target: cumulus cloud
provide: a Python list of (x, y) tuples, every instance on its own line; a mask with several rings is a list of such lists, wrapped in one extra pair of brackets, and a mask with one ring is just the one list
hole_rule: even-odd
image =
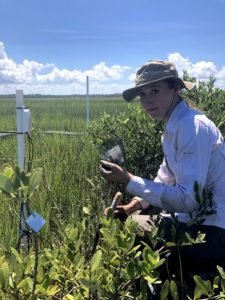
[[(214, 63), (210, 61), (201, 61), (194, 63), (191, 62), (189, 58), (185, 58), (178, 52), (174, 53), (170, 53), (167, 59), (167, 60), (174, 63), (175, 64), (180, 77), (182, 78), (185, 70), (186, 72), (187, 70), (188, 75), (196, 78), (197, 82), (202, 81), (208, 81), (210, 77), (214, 77), (216, 79), (215, 86), (222, 89), (225, 89), (225, 66), (220, 69), (218, 69)], [(135, 69), (135, 72), (129, 75), (128, 79), (134, 83), (136, 71)]]
[(112, 88), (117, 84), (112, 84), (112, 80), (116, 82), (123, 78), (125, 72), (131, 68), (126, 66), (116, 65), (108, 66), (105, 62), (101, 62), (90, 69), (82, 71), (76, 69), (72, 70), (64, 69), (60, 69), (54, 64), (43, 64), (38, 62), (25, 59), (22, 63), (18, 64), (7, 56), (3, 42), (0, 42), (0, 84), (5, 84), (0, 86), (0, 93), (2, 94), (15, 92), (15, 88), (23, 88), (26, 93), (49, 93), (58, 94), (81, 93), (79, 92), (85, 93), (85, 87), (86, 77), (89, 76), (91, 84), (95, 89), (95, 93), (101, 93), (100, 87), (105, 85), (102, 83), (109, 82), (110, 89), (107, 93), (113, 93)]
[(37, 77), (37, 82), (49, 84), (50, 83), (67, 83), (78, 82), (83, 83), (86, 81), (86, 77), (89, 76), (92, 80), (97, 81), (119, 80), (123, 77), (124, 70), (129, 69), (128, 67), (124, 67), (119, 65), (114, 65), (110, 67), (107, 66), (105, 62), (101, 62), (97, 65), (93, 66), (93, 68), (89, 70), (84, 71), (76, 70), (58, 69), (55, 65), (52, 69), (48, 74), (41, 75), (37, 74), (36, 79)]
[[(90, 92), (94, 94), (115, 93), (119, 93), (128, 87), (133, 86), (135, 77), (136, 70), (128, 66), (114, 65), (109, 66), (104, 62), (100, 62), (87, 70), (83, 70), (75, 69), (71, 70), (67, 69), (60, 69), (53, 63), (43, 64), (39, 62), (25, 59), (20, 63), (15, 62), (12, 58), (9, 58), (5, 50), (4, 43), (0, 41), (0, 94), (6, 94), (15, 93), (15, 89), (23, 89), (26, 94), (30, 93), (51, 94), (85, 94), (86, 90), (86, 77), (89, 76), (90, 80)], [(178, 70), (180, 76), (182, 76), (185, 69), (190, 76), (196, 77), (199, 80), (208, 80), (211, 75), (216, 78), (216, 85), (221, 88), (225, 89), (225, 65), (222, 69), (218, 69), (214, 63), (209, 61), (201, 61), (194, 63), (177, 52), (178, 53), (172, 53), (168, 56), (168, 60), (174, 62)]]
[(35, 81), (36, 79), (36, 75), (40, 71), (52, 65), (48, 64), (44, 65), (43, 64), (33, 61), (29, 61), (25, 59), (21, 64), (18, 64), (8, 57), (5, 51), (4, 45), (1, 41), (0, 44), (0, 83), (6, 83), (10, 84), (11, 82), (12, 84), (19, 83), (17, 84), (26, 83), (31, 83)]
[(192, 64), (189, 58), (185, 58), (179, 53), (173, 53), (168, 56), (168, 60), (172, 62), (176, 65), (179, 74), (182, 78), (184, 70), (191, 76), (196, 78), (197, 81), (207, 81), (210, 77), (214, 77), (216, 79), (215, 86), (219, 87), (220, 88), (225, 89), (225, 65), (222, 69), (218, 69), (214, 63), (210, 61), (200, 61)]

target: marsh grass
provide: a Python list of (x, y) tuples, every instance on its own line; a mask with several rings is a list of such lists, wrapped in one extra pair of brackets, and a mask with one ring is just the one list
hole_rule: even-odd
[[(30, 201), (30, 205), (31, 209), (41, 214), (46, 219), (46, 224), (40, 233), (44, 244), (51, 244), (60, 243), (61, 236), (63, 236), (65, 227), (69, 224), (73, 225), (78, 220), (83, 219), (83, 206), (92, 206), (92, 214), (90, 217), (89, 232), (87, 232), (87, 239), (92, 239), (94, 237), (99, 217), (104, 207), (110, 203), (110, 191), (111, 187), (100, 178), (99, 173), (99, 153), (89, 136), (86, 130), (86, 106), (85, 99), (80, 100), (62, 99), (31, 99), (25, 99), (25, 105), (30, 107), (32, 118), (32, 126), (31, 135), (34, 147), (33, 168), (43, 167), (43, 178), (42, 185)], [(5, 198), (5, 196), (1, 195), (0, 215), (1, 219), (0, 230), (1, 240), (0, 244), (7, 249), (16, 244), (18, 237), (19, 206), (16, 202)], [(104, 99), (96, 99), (91, 102), (91, 121), (97, 119), (104, 111), (112, 115), (127, 109), (127, 104), (123, 102), (120, 98), (115, 98)], [(16, 166), (17, 162), (17, 137), (14, 135), (7, 138), (1, 138), (0, 159), (0, 169), (3, 170), (6, 165)], [(16, 130), (15, 104), (15, 100), (10, 99), (0, 101), (1, 109), (2, 113), (0, 123), (0, 131), (7, 131)], [(44, 134), (45, 130), (78, 132), (78, 135)], [(28, 143), (26, 138), (26, 158), (28, 158)]]

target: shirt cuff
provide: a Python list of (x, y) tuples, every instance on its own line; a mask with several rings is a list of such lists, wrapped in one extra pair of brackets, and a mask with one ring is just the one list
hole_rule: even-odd
[(157, 207), (162, 208), (161, 201), (162, 195), (165, 189), (165, 185), (164, 184), (145, 179), (137, 176), (133, 176), (131, 180), (129, 182), (126, 188), (127, 191), (133, 195), (142, 198), (145, 202), (149, 203), (149, 205)]
[(143, 199), (139, 197), (135, 197), (136, 200), (139, 201), (140, 205), (141, 205), (142, 209), (146, 209), (150, 206), (149, 202), (148, 202)]
[[(143, 187), (145, 184), (142, 178), (135, 176), (133, 176), (133, 177), (129, 182), (126, 188), (126, 190), (130, 193), (134, 195), (138, 195), (139, 190), (141, 191)], [(142, 198), (137, 196), (135, 196), (135, 199), (138, 200), (141, 205), (142, 209), (146, 209), (147, 208), (150, 206), (150, 203)]]

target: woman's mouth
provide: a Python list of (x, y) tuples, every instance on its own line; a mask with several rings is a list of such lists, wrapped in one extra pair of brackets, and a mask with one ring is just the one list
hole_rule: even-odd
[(150, 112), (153, 112), (157, 110), (159, 108), (155, 107), (153, 108), (148, 108), (149, 113)]

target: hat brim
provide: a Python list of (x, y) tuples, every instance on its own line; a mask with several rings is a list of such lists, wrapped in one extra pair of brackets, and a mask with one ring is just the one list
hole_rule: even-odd
[(186, 88), (184, 89), (190, 90), (195, 87), (196, 84), (192, 82), (187, 81), (183, 81), (183, 80), (177, 77), (173, 76), (170, 76), (162, 78), (152, 81), (148, 82), (126, 90), (122, 93), (123, 98), (128, 102), (132, 101), (135, 98), (140, 94), (141, 90), (141, 88), (150, 84), (151, 83), (167, 79), (171, 79), (175, 80), (178, 84), (179, 88), (181, 89)]

